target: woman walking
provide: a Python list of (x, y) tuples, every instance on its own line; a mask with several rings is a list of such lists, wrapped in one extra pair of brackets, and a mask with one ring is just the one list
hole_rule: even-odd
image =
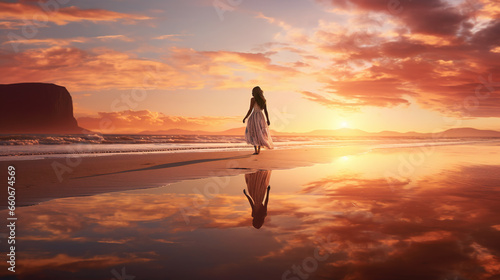
[[(243, 121), (243, 124), (248, 117), (248, 120), (245, 132), (245, 139), (247, 143), (253, 145), (255, 151), (254, 155), (259, 154), (261, 147), (265, 147), (269, 149), (273, 149), (273, 143), (268, 127), (270, 123), (267, 109), (266, 100), (264, 97), (262, 89), (258, 86), (255, 86), (252, 91), (252, 97), (250, 101), (250, 107)], [(263, 117), (265, 112), (265, 118)], [(267, 120), (267, 126), (266, 123), (266, 118)]]

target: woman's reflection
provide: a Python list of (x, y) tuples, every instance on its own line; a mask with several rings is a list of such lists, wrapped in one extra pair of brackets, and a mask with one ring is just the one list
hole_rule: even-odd
[(245, 188), (243, 191), (249, 202), (252, 208), (253, 226), (257, 229), (261, 228), (267, 215), (267, 208), (269, 197), (270, 186), (269, 183), (272, 170), (260, 170), (256, 172), (249, 174), (245, 174), (245, 179), (247, 186), (249, 195), (247, 194)]

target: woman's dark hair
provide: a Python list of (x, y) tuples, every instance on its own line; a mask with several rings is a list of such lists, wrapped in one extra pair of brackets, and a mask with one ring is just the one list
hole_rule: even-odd
[(261, 109), (265, 109), (266, 107), (266, 100), (264, 97), (263, 92), (259, 86), (255, 86), (252, 91), (252, 95), (255, 99), (255, 100)]
[(257, 229), (260, 229), (264, 223), (264, 220), (266, 216), (260, 216), (258, 217), (254, 217), (252, 223), (253, 227)]

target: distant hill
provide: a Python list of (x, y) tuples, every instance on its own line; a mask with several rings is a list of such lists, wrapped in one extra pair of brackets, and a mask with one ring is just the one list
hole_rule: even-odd
[(315, 130), (307, 133), (303, 133), (306, 135), (313, 136), (369, 136), (372, 134), (358, 129), (340, 128), (342, 129), (332, 130)]
[[(197, 130), (193, 131), (192, 130), (176, 129), (163, 130), (153, 131), (142, 131), (137, 134), (148, 135), (230, 135), (228, 136), (236, 135), (234, 136), (240, 135), (244, 135), (245, 131), (245, 127), (241, 127), (239, 128), (235, 128), (222, 131), (214, 132)], [(274, 135), (278, 135), (279, 133), (271, 129), (271, 133)]]
[(217, 135), (220, 133), (218, 132), (213, 132), (197, 130), (196, 131), (181, 129), (170, 129), (166, 130), (148, 131), (150, 130), (138, 132), (140, 133), (137, 134), (148, 135)]
[[(430, 133), (408, 132), (403, 133), (392, 131), (385, 131), (373, 133), (357, 129), (341, 128), (343, 129), (331, 130), (316, 130), (304, 133), (284, 133), (271, 130), (271, 134), (277, 136), (321, 136), (344, 137), (420, 137), (425, 138), (430, 137), (451, 138), (490, 137), (500, 137), (500, 132), (491, 130), (482, 130), (471, 128), (456, 128), (450, 129), (436, 133)], [(245, 131), (245, 127), (240, 127), (223, 131), (215, 132), (202, 131), (200, 130), (194, 131), (178, 129), (174, 129), (155, 131), (143, 131), (138, 134), (159, 135), (244, 135)]]
[(456, 128), (454, 129), (450, 129), (443, 132), (443, 137), (452, 137), (450, 138), (459, 137), (500, 137), (500, 133), (499, 131), (487, 130), (480, 130), (472, 128)]

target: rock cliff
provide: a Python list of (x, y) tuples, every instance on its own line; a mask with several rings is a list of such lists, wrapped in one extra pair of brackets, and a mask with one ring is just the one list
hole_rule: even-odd
[(13, 133), (47, 134), (60, 133), (84, 133), (84, 129), (79, 127), (76, 120), (73, 115), (73, 108), (72, 99), (70, 94), (65, 87), (52, 84), (38, 83), (20, 83), (14, 84), (0, 85), (0, 134)]

